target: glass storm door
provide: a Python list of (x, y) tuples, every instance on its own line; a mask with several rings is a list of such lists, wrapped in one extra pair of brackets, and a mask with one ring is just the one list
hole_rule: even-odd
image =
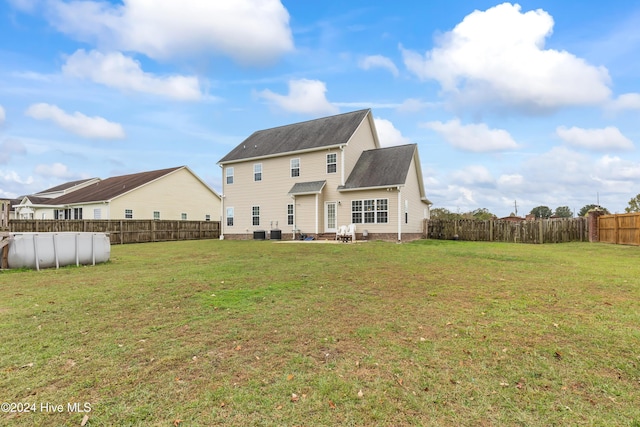
[(337, 232), (337, 207), (336, 202), (326, 202), (325, 207), (325, 232)]

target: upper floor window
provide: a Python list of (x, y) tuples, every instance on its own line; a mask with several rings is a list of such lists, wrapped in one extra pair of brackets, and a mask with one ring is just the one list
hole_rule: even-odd
[(300, 176), (300, 159), (298, 158), (294, 158), (290, 160), (291, 177), (296, 177)]
[(133, 210), (131, 209), (125, 209), (125, 219), (133, 219)]
[(327, 173), (336, 173), (337, 169), (337, 154), (335, 153), (329, 153), (331, 154), (327, 154)]
[(227, 167), (226, 170), (226, 183), (229, 184), (233, 184), (234, 178), (234, 168), (232, 167)]
[(260, 163), (256, 164), (254, 164), (254, 181), (262, 181), (262, 164)]

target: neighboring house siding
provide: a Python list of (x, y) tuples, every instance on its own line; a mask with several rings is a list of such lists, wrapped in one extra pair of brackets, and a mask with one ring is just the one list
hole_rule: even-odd
[[(186, 169), (179, 169), (155, 181), (142, 186), (112, 200), (109, 207), (109, 219), (125, 219), (125, 209), (133, 209), (133, 219), (153, 219), (155, 211), (160, 212), (161, 219), (168, 220), (180, 220), (183, 213), (187, 213), (188, 220), (205, 220), (205, 215), (211, 215), (212, 220), (220, 220), (220, 203), (216, 196), (199, 180)], [(86, 212), (87, 217), (93, 217), (93, 209)], [(107, 218), (103, 212), (103, 220)]]

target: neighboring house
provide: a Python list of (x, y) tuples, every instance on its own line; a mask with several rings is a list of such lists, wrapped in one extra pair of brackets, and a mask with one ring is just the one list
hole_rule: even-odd
[(112, 177), (102, 180), (97, 180), (76, 190), (51, 198), (43, 198), (39, 192), (36, 196), (26, 196), (22, 200), (27, 200), (32, 204), (22, 203), (16, 207), (16, 212), (22, 212), (17, 209), (27, 207), (33, 210), (33, 219), (147, 219), (170, 220), (207, 220), (218, 221), (220, 217), (220, 196), (197, 176), (186, 166), (172, 168)]
[(225, 238), (252, 238), (254, 232), (278, 230), (283, 239), (296, 239), (299, 234), (332, 236), (341, 225), (355, 224), (357, 238), (404, 240), (419, 238), (423, 235), (423, 219), (429, 217), (430, 202), (425, 195), (417, 145), (413, 144), (381, 148), (371, 113), (368, 109), (255, 132), (218, 162), (222, 169), (222, 233)]
[[(99, 178), (92, 178), (88, 179), (80, 180), (65, 183), (48, 189), (32, 195), (20, 197), (12, 202), (12, 219), (53, 219), (52, 215), (46, 216), (46, 212), (51, 211), (51, 207), (45, 203), (50, 200), (80, 189), (99, 181)], [(40, 217), (36, 216), (36, 211), (40, 211)]]

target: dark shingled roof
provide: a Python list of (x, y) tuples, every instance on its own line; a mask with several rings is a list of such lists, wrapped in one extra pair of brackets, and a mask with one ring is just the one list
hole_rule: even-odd
[(69, 193), (56, 198), (47, 200), (47, 204), (55, 205), (103, 201), (110, 200), (116, 197), (157, 179), (181, 168), (185, 166), (177, 167), (133, 174), (118, 176), (105, 179), (88, 186)]
[(317, 181), (305, 182), (296, 183), (291, 189), (288, 194), (296, 195), (307, 194), (319, 193), (324, 187), (326, 183), (326, 179), (321, 181)]
[(416, 144), (409, 144), (364, 151), (361, 155), (344, 185), (338, 188), (343, 190), (401, 185), (405, 184), (409, 168), (417, 146)]
[(44, 194), (54, 192), (63, 191), (84, 183), (88, 181), (96, 179), (97, 178), (89, 178), (91, 179), (86, 179), (68, 182), (42, 191), (40, 191), (35, 195), (40, 194)]
[(218, 163), (225, 163), (254, 158), (263, 157), (292, 152), (346, 144), (369, 112), (369, 109), (357, 111), (269, 129), (255, 132), (221, 159)]
[(31, 203), (36, 205), (41, 204), (45, 204), (52, 199), (49, 197), (40, 197), (36, 195), (27, 195), (29, 196), (24, 196), (20, 201), (26, 197), (28, 198)]

